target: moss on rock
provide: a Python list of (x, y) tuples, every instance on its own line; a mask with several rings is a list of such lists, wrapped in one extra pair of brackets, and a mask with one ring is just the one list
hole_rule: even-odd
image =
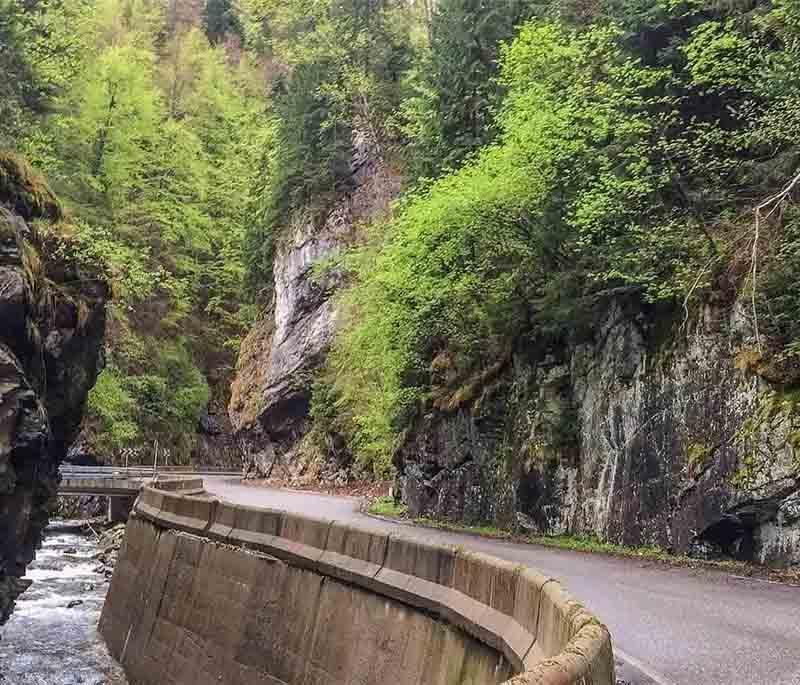
[(16, 156), (0, 152), (0, 339), (0, 529), (8, 534), (0, 536), (0, 625), (6, 619), (18, 594), (27, 586), (22, 579), (47, 524), (51, 501), (57, 493), (58, 465), (78, 433), (88, 393), (102, 365), (102, 348), (108, 287), (103, 278), (79, 278), (80, 271), (63, 230), (61, 207), (43, 180)]
[(63, 217), (63, 209), (55, 196), (43, 178), (39, 175), (20, 157), (12, 153), (0, 152), (0, 203), (6, 204), (18, 214), (27, 220), (41, 218), (56, 221)]

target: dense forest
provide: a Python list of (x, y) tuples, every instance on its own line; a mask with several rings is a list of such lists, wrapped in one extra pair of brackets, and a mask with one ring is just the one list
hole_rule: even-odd
[(0, 144), (23, 155), (43, 172), (69, 211), (59, 230), (71, 234), (79, 260), (103, 264), (114, 290), (107, 334), (106, 367), (90, 398), (83, 447), (109, 459), (125, 448), (152, 444), (156, 440), (182, 462), (193, 454), (196, 428), (211, 400), (224, 409), (237, 341), (249, 313), (241, 294), (244, 272), (241, 244), (258, 180), (255, 169), (264, 149), (263, 86), (257, 67), (236, 46), (223, 40), (233, 24), (211, 6), (207, 15), (182, 14), (160, 2), (73, 0), (25, 3), (4, 0), (0, 8), (3, 82)]
[(746, 299), (756, 342), (742, 364), (790, 388), (800, 382), (800, 217), (792, 202), (800, 172), (800, 5), (790, 0), (257, 0), (190, 2), (150, 0), (0, 0), (0, 145), (22, 154), (46, 175), (65, 205), (81, 259), (104, 264), (115, 290), (108, 335), (106, 368), (90, 399), (85, 435), (94, 449), (108, 453), (157, 439), (187, 460), (193, 455), (196, 426), (208, 410), (224, 408), (238, 345), (249, 325), (272, 300), (274, 251), (300, 218), (318, 222), (351, 185), (354, 139), (369, 139), (370, 150), (402, 178), (403, 191), (389, 217), (359, 225), (346, 248), (318, 266), (344, 272), (347, 285), (336, 295), (342, 322), (330, 356), (313, 380), (313, 438), (325, 446), (333, 435), (365, 470), (385, 476), (413, 418), (430, 407), (451, 412), (475, 400), (476, 392), (520, 344), (546, 346), (587, 335), (598, 309), (620, 292), (686, 317), (698, 301)]

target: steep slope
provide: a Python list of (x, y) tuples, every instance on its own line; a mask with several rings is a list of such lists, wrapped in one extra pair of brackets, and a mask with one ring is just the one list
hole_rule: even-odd
[[(444, 0), (424, 20), (410, 16), (401, 25), (414, 27), (385, 70), (359, 71), (383, 42), (370, 30), (347, 31), (370, 13), (320, 2), (316, 19), (325, 32), (307, 31), (301, 2), (262, 15), (266, 44), (287, 57), (285, 78), (276, 89), (276, 151), (265, 166), (267, 211), (251, 242), (250, 279), (275, 296), (270, 310), (243, 347), (231, 413), (243, 439), (249, 475), (303, 472), (306, 443), (321, 456), (347, 455), (361, 472), (398, 475), (398, 492), (414, 514), (585, 536), (625, 544), (654, 544), (677, 551), (794, 564), (800, 560), (798, 389), (800, 385), (800, 230), (797, 116), (800, 105), (797, 5), (783, 0), (709, 7), (691, 3), (578, 6), (557, 0), (546, 17), (526, 1), (483, 4)], [(300, 221), (298, 210), (320, 205), (334, 188), (347, 203), (338, 175), (346, 134), (360, 120), (382, 132), (411, 189), (349, 260), (348, 278), (315, 266), (349, 243), (335, 210), (324, 222)], [(335, 35), (334, 50), (289, 50), (285, 45), (318, 45)], [(350, 34), (367, 54), (340, 48)]]
[(400, 488), (413, 514), (474, 522), (488, 520), (542, 534), (578, 534), (630, 545), (657, 545), (677, 552), (729, 556), (780, 564), (800, 563), (800, 403), (794, 394), (754, 373), (745, 364), (754, 351), (751, 329), (741, 307), (704, 307), (699, 321), (687, 332), (666, 312), (649, 310), (633, 301), (613, 301), (589, 341), (547, 350), (517, 349), (502, 373), (479, 389), (473, 402), (449, 411), (434, 410), (420, 419), (398, 457)]
[(0, 154), (0, 341), (0, 622), (8, 618), (16, 598), (27, 586), (21, 579), (40, 541), (58, 485), (58, 466), (78, 431), (88, 393), (100, 369), (108, 291), (106, 281), (76, 264), (69, 241), (61, 236), (55, 223), (62, 219), (61, 207), (42, 181), (21, 160), (6, 154)]
[(277, 245), (273, 268), (274, 278), (272, 303), (242, 344), (232, 389), (230, 416), (238, 438), (244, 445), (244, 472), (246, 477), (261, 478), (271, 474), (276, 464), (285, 471), (296, 467), (291, 454), (309, 428), (309, 407), (313, 374), (323, 364), (335, 333), (337, 312), (333, 295), (343, 281), (343, 274), (336, 268), (317, 273), (314, 268), (344, 249), (355, 237), (358, 224), (380, 216), (399, 192), (400, 179), (362, 134), (354, 137), (349, 191), (341, 195), (320, 226), (305, 217), (298, 217)]

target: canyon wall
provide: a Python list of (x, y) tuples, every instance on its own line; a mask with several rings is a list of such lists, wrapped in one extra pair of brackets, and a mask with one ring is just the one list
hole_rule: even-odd
[(17, 596), (28, 586), (21, 578), (40, 541), (58, 487), (58, 466), (77, 434), (88, 393), (100, 369), (108, 290), (105, 280), (80, 268), (68, 255), (68, 243), (55, 227), (62, 218), (62, 208), (44, 184), (21, 160), (3, 153), (0, 157), (0, 623), (7, 619)]
[(766, 379), (770, 369), (760, 368), (747, 311), (741, 303), (723, 307), (705, 306), (690, 324), (672, 312), (650, 311), (633, 299), (612, 301), (587, 340), (554, 348), (518, 348), (501, 371), (470, 404), (451, 412), (430, 411), (419, 419), (397, 458), (400, 489), (413, 514), (475, 523), (489, 521), (539, 534), (576, 534), (621, 544), (648, 545), (705, 556), (723, 555), (783, 565), (800, 563), (800, 394)]
[[(706, 557), (732, 557), (778, 565), (800, 564), (800, 394), (784, 370), (771, 368), (758, 352), (747, 302), (704, 304), (687, 318), (683, 311), (650, 309), (634, 296), (609, 299), (588, 335), (554, 346), (524, 341), (453, 410), (427, 409), (420, 413), (396, 456), (398, 492), (413, 515), (476, 523), (489, 522), (535, 534), (575, 534), (627, 545), (655, 545), (672, 551)], [(273, 316), (254, 329), (242, 352), (233, 414), (242, 434), (258, 436), (244, 469), (257, 478), (272, 473), (275, 465), (290, 472), (305, 468), (296, 448), (309, 426), (308, 407), (314, 370), (322, 363), (335, 329), (335, 311), (330, 295), (338, 281), (321, 284), (311, 276), (315, 262), (336, 249), (323, 232), (310, 237), (301, 231), (276, 257), (276, 305)]]
[[(509, 354), (477, 377), (435, 389), (439, 395), (451, 394), (458, 402), (431, 402), (422, 407), (394, 458), (398, 473), (396, 491), (414, 515), (474, 523), (491, 523), (536, 534), (574, 534), (626, 545), (655, 545), (668, 550), (705, 557), (732, 557), (777, 565), (800, 564), (800, 392), (794, 372), (776, 367), (759, 349), (753, 331), (750, 303), (719, 295), (685, 313), (680, 307), (653, 309), (635, 293), (618, 293), (599, 305), (588, 332), (577, 332), (555, 345), (522, 334)], [(383, 211), (400, 186), (391, 171), (365, 145), (353, 166), (354, 191), (343, 194), (321, 228), (310, 221), (297, 221), (275, 251), (273, 304), (242, 345), (229, 413), (245, 451), (245, 477), (278, 477), (295, 483), (321, 474), (310, 467), (302, 443), (310, 428), (309, 405), (316, 371), (323, 364), (336, 330), (335, 291), (343, 285), (343, 274), (335, 268), (319, 268), (352, 242), (358, 222)], [(348, 478), (348, 450), (332, 438), (322, 478), (337, 483)]]
[(400, 189), (400, 178), (383, 159), (377, 146), (367, 136), (355, 134), (351, 164), (350, 190), (341, 194), (321, 223), (304, 215), (297, 216), (285, 235), (277, 243), (273, 267), (274, 279), (271, 304), (242, 343), (232, 393), (229, 413), (238, 439), (243, 445), (245, 478), (263, 478), (268, 476), (295, 477), (307, 466), (298, 448), (309, 427), (309, 406), (314, 372), (323, 364), (335, 333), (337, 313), (333, 296), (344, 280), (344, 273), (331, 261), (353, 242), (361, 225), (385, 213)]

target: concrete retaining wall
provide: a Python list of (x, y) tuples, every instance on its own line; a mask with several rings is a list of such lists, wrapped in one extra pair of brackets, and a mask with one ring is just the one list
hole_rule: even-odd
[(353, 683), (398, 685), (480, 683), (499, 683), (511, 678), (514, 685), (555, 684), (613, 685), (615, 681), (610, 637), (607, 630), (551, 578), (500, 560), (452, 548), (432, 545), (278, 511), (235, 506), (212, 499), (146, 488), (139, 497), (99, 626), (114, 655), (124, 664), (132, 683)]
[(165, 477), (161, 476), (158, 480), (153, 483), (154, 488), (164, 491), (179, 492), (186, 495), (198, 495), (204, 493), (204, 486), (203, 479), (199, 477), (187, 478), (188, 477), (181, 478), (173, 476)]

